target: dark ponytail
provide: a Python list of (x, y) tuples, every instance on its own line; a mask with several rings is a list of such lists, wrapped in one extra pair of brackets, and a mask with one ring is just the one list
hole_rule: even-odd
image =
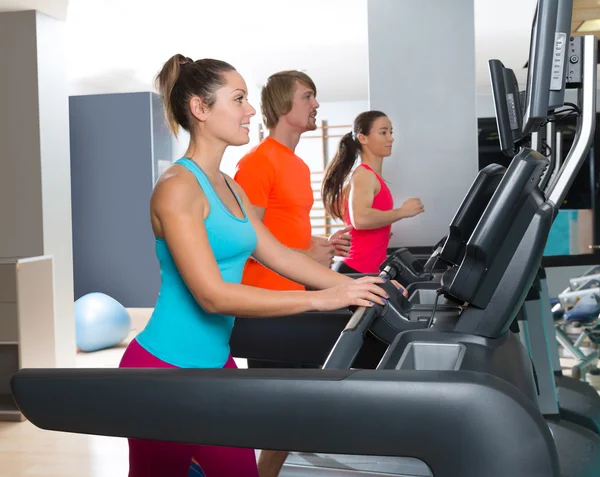
[(347, 178), (353, 167), (360, 149), (360, 146), (352, 131), (343, 136), (339, 144), (338, 149), (334, 157), (326, 169), (323, 181), (321, 194), (325, 210), (334, 218), (338, 218), (343, 220), (343, 188)]
[(386, 114), (380, 111), (368, 111), (360, 114), (356, 117), (353, 126), (353, 131), (343, 136), (339, 144), (338, 149), (334, 157), (327, 167), (323, 180), (321, 192), (323, 204), (325, 209), (333, 218), (344, 219), (343, 202), (343, 189), (347, 179), (355, 163), (357, 157), (361, 149), (361, 145), (358, 139), (358, 134), (369, 135), (371, 129), (374, 121), (381, 117), (386, 117)]

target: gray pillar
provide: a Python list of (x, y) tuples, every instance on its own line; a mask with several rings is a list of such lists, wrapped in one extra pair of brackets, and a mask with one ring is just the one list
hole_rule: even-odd
[(64, 23), (34, 11), (0, 13), (0, 131), (0, 258), (52, 255), (54, 265), (54, 309), (55, 317), (54, 336), (47, 339), (56, 341), (56, 365), (62, 367), (75, 365), (75, 331), (73, 313), (73, 290), (68, 96), (65, 60)]
[(158, 96), (148, 92), (75, 96), (70, 97), (72, 222), (74, 228), (73, 239), (74, 287), (75, 299), (92, 292), (106, 293), (126, 307), (154, 307), (160, 286), (160, 269), (155, 253), (155, 241), (151, 225), (149, 209), (150, 200), (161, 161), (171, 159), (171, 136), (163, 119), (164, 115)]
[(393, 155), (385, 160), (383, 171), (398, 207), (408, 197), (420, 197), (427, 211), (419, 217), (400, 221), (394, 225), (391, 246), (431, 246), (448, 233), (448, 226), (477, 173), (478, 167), (477, 142), (474, 12), (473, 0), (368, 0), (369, 53), (369, 96), (370, 108), (384, 111), (392, 121), (396, 140)]

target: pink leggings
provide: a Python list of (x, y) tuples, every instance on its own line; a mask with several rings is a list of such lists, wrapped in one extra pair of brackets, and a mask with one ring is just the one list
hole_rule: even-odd
[[(134, 439), (128, 439), (129, 445), (129, 477), (258, 477), (255, 453), (253, 449), (195, 445), (157, 441)], [(146, 350), (134, 339), (129, 345), (123, 356), (119, 367), (126, 368), (177, 368), (160, 360)], [(237, 368), (231, 355), (224, 367), (229, 368)]]

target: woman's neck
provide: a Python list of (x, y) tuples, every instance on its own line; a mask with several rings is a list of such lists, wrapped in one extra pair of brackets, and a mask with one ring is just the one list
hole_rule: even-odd
[(382, 169), (383, 157), (376, 156), (367, 152), (361, 153), (361, 163), (367, 165), (377, 173), (381, 176), (382, 174)]
[(187, 150), (184, 156), (195, 162), (211, 180), (215, 180), (221, 175), (220, 166), (224, 152), (227, 146), (222, 141), (212, 140), (204, 137), (194, 138), (191, 139)]

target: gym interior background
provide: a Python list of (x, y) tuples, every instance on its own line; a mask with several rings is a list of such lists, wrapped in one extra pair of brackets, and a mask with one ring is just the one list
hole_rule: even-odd
[[(125, 346), (90, 354), (77, 353), (73, 301), (93, 291), (110, 295), (130, 310), (133, 332), (143, 325), (155, 300), (160, 281), (147, 210), (152, 187), (159, 175), (187, 146), (185, 132), (176, 140), (167, 130), (152, 80), (164, 60), (178, 51), (193, 58), (216, 57), (232, 62), (247, 80), (252, 104), (258, 109), (260, 85), (274, 71), (291, 68), (304, 70), (314, 79), (318, 89), (320, 129), (303, 136), (296, 152), (312, 169), (316, 199), (312, 217), (316, 233), (329, 233), (338, 225), (325, 216), (317, 193), (323, 169), (332, 156), (340, 136), (349, 130), (354, 116), (368, 109), (383, 109), (393, 122), (396, 139), (393, 156), (385, 161), (384, 174), (398, 203), (409, 197), (420, 197), (428, 210), (426, 214), (394, 226), (391, 246), (429, 252), (441, 237), (477, 171), (492, 162), (509, 165), (499, 148), (487, 64), (489, 58), (501, 58), (524, 86), (534, 0), (422, 0), (405, 3), (393, 0), (304, 0), (301, 14), (281, 1), (229, 2), (174, 0), (152, 4), (138, 0), (0, 0), (0, 259), (6, 264), (35, 269), (28, 296), (36, 296), (52, 312), (39, 314), (39, 322), (27, 323), (38, 331), (3, 340), (15, 330), (3, 328), (2, 318), (18, 309), (2, 292), (8, 280), (0, 273), (0, 407), (7, 406), (8, 376), (28, 362), (61, 367), (114, 365)], [(117, 439), (63, 434), (54, 440), (25, 423), (0, 423), (0, 462), (8, 462), (9, 475), (116, 475), (126, 463), (126, 445)], [(563, 205), (547, 244), (545, 260), (550, 297), (567, 287), (569, 280), (599, 262), (600, 228), (599, 183), (600, 139), (598, 132), (588, 159)], [(227, 150), (222, 169), (232, 175), (237, 160), (264, 136), (259, 113), (252, 122), (250, 144)], [(600, 18), (600, 3), (593, 0), (575, 0), (572, 33), (578, 35), (584, 21)], [(561, 124), (563, 160), (573, 140), (573, 123)]]

